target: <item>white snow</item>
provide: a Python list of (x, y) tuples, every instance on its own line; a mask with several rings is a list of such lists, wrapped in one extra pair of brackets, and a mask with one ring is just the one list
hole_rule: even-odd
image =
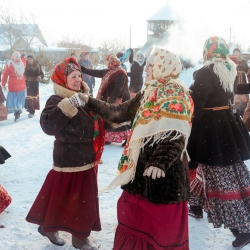
[[(0, 228), (0, 250), (72, 250), (76, 249), (71, 245), (71, 239), (70, 234), (63, 232), (59, 232), (60, 236), (66, 240), (66, 245), (59, 247), (51, 244), (47, 238), (41, 236), (37, 231), (38, 225), (27, 223), (25, 218), (43, 183), (46, 176), (52, 165), (52, 153), (54, 137), (46, 135), (42, 130), (39, 123), (39, 117), (47, 99), (53, 92), (51, 84), (46, 85), (40, 84), (40, 88), (41, 110), (36, 112), (35, 118), (30, 119), (26, 111), (23, 112), (19, 121), (14, 124), (14, 115), (10, 114), (7, 121), (0, 122), (0, 144), (6, 148), (12, 156), (6, 163), (0, 166), (0, 183), (8, 192), (12, 198), (12, 202), (8, 208), (0, 215), (0, 226), (4, 224), (4, 228)], [(189, 226), (190, 250), (227, 250), (232, 249), (231, 244), (234, 238), (227, 228), (214, 229), (212, 225), (207, 222), (206, 218), (199, 220), (189, 217)], [(91, 238), (101, 250), (111, 250), (117, 223), (116, 216), (116, 203), (122, 191), (118, 188), (117, 189), (104, 193), (100, 197), (100, 213), (102, 225), (102, 232), (92, 232)], [(120, 158), (123, 148), (120, 144), (106, 145), (102, 159), (104, 163), (99, 166), (99, 171), (98, 176), (100, 189), (108, 185), (115, 176), (117, 164)], [(182, 73), (182, 80), (189, 86), (192, 82), (192, 74), (195, 69), (189, 69)], [(96, 94), (101, 79), (96, 78), (96, 86), (94, 90)], [(250, 245), (242, 249), (246, 250), (250, 250)], [(250, 162), (246, 163), (250, 166)]]

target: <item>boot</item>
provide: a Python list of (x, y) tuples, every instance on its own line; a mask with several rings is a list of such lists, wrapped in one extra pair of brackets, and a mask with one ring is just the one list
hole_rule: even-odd
[(78, 238), (72, 235), (72, 244), (76, 249), (83, 250), (98, 250), (98, 248), (87, 238)]
[(45, 233), (42, 231), (42, 227), (40, 225), (38, 228), (38, 232), (43, 236), (47, 237), (50, 241), (53, 244), (58, 246), (62, 246), (66, 243), (65, 242), (63, 239), (59, 238), (58, 232), (57, 231), (55, 232), (49, 232)]
[(250, 243), (250, 233), (239, 233), (236, 237), (236, 238), (232, 243), (232, 245), (233, 249), (237, 250), (242, 248), (248, 244)]
[(127, 142), (127, 140), (125, 140), (122, 144), (122, 146), (125, 146)]
[(235, 237), (239, 235), (239, 233), (238, 229), (230, 228), (229, 229)]
[(203, 211), (201, 206), (190, 206), (188, 210), (188, 214), (193, 217), (196, 218), (203, 218)]
[(20, 112), (18, 111), (14, 113), (15, 118), (14, 121), (15, 122), (17, 122), (19, 120), (20, 116)]
[(29, 113), (28, 116), (29, 118), (33, 118), (34, 117), (34, 113)]

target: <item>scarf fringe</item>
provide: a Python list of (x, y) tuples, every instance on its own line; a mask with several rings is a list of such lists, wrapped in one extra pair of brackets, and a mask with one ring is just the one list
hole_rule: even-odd
[[(226, 92), (233, 92), (235, 78), (237, 74), (236, 66), (229, 58), (225, 60), (221, 58), (214, 58), (210, 61), (207, 61), (204, 63), (204, 67), (208, 67), (212, 64), (214, 64), (213, 70), (216, 75), (218, 76), (221, 83), (221, 85)], [(228, 63), (231, 67), (231, 71), (226, 67), (225, 63)]]

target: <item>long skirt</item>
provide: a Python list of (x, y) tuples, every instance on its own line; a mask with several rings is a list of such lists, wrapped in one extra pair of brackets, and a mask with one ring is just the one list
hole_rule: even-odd
[(124, 190), (118, 201), (117, 209), (118, 219), (118, 224), (115, 235), (113, 250), (130, 250), (134, 249), (139, 250), (189, 250), (188, 229), (188, 213), (187, 202), (172, 204), (153, 204), (138, 195), (132, 195)]
[(8, 207), (12, 200), (12, 199), (7, 192), (0, 183), (0, 214)]
[(199, 164), (197, 169), (196, 178), (191, 182), (190, 187), (191, 196), (190, 194), (189, 204), (195, 206), (203, 206), (205, 211), (207, 212), (207, 216), (209, 223), (213, 223), (215, 228), (220, 228), (224, 223), (224, 228), (232, 228), (237, 229), (241, 233), (250, 233), (250, 174), (244, 162), (240, 162), (230, 166), (211, 166)]
[(98, 193), (97, 186), (97, 168), (93, 168), (85, 171), (71, 173), (59, 172), (52, 170), (49, 172), (41, 189), (26, 218), (28, 222), (37, 224), (42, 226), (44, 232), (62, 231), (66, 231), (79, 238), (85, 238), (89, 236), (91, 231), (100, 231), (101, 227), (99, 213), (99, 204), (97, 194)]
[(8, 92), (7, 97), (6, 106), (8, 110), (8, 113), (12, 113), (17, 112), (22, 113), (23, 108), (25, 103), (26, 92), (26, 88), (25, 90), (18, 92)]
[(35, 110), (40, 110), (39, 93), (39, 82), (37, 81), (26, 81), (27, 91), (27, 95), (25, 101), (25, 108), (29, 113), (34, 114), (35, 112)]

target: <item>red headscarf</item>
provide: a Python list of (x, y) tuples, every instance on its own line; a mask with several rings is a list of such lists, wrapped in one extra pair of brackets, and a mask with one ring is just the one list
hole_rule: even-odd
[[(67, 85), (67, 76), (72, 72), (75, 70), (77, 70), (81, 72), (82, 73), (79, 65), (75, 60), (74, 58), (70, 57), (71, 58), (67, 58), (62, 62), (56, 65), (52, 74), (51, 79), (54, 83), (66, 88), (69, 89), (69, 88)], [(83, 76), (82, 74), (82, 78), (83, 80)]]

